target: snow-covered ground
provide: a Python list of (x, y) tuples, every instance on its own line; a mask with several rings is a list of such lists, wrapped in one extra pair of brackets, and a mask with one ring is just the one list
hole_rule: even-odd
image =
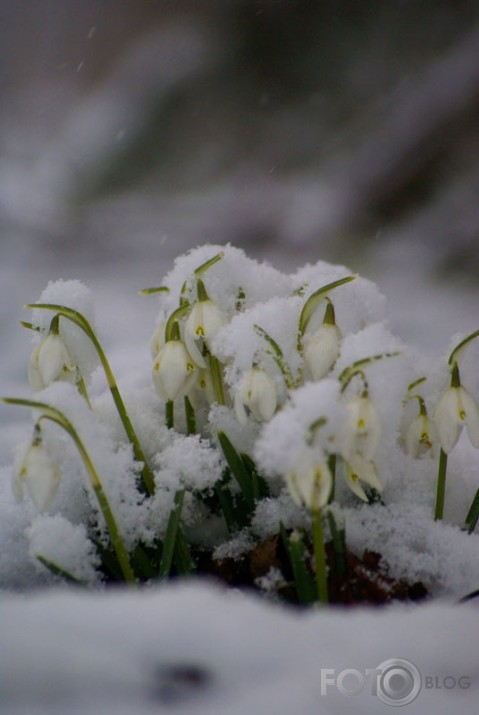
[[(411, 713), (476, 713), (479, 684), (477, 649), (478, 606), (453, 604), (452, 599), (409, 607), (301, 612), (262, 601), (256, 596), (194, 581), (131, 591), (119, 588), (105, 591), (33, 590), (11, 591), (7, 577), (0, 604), (2, 652), (0, 704), (5, 715), (55, 713), (146, 713), (161, 712), (242, 714), (387, 713), (392, 705), (403, 705)], [(37, 298), (49, 278), (78, 278), (91, 286), (97, 303), (97, 325), (121, 386), (134, 383), (136, 370), (149, 369), (149, 341), (157, 311), (155, 299), (136, 295), (137, 289), (157, 284), (170, 265), (175, 249), (163, 247), (140, 259), (73, 262), (29, 245), (23, 253), (13, 242), (5, 246), (2, 264), (2, 334), (7, 350), (2, 350), (2, 394), (27, 395), (25, 371), (32, 337), (16, 325), (19, 319), (28, 319), (21, 305)], [(405, 250), (379, 256), (375, 278), (389, 299), (389, 314), (394, 332), (431, 354), (445, 351), (452, 333), (475, 330), (473, 298), (465, 289), (426, 286), (419, 259), (411, 263)], [(457, 587), (479, 585), (479, 571), (470, 570), (467, 552), (459, 556), (461, 533), (446, 526), (451, 535), (439, 540), (438, 564), (426, 559), (424, 569), (440, 569), (441, 562), (454, 571)], [(25, 416), (1, 406), (2, 493), (7, 493), (10, 467), (15, 444), (28, 435), (32, 425)], [(429, 553), (435, 546), (434, 524), (421, 532), (410, 531), (403, 554), (394, 544), (387, 555), (396, 568), (407, 570), (409, 559), (415, 577), (421, 574), (418, 538)], [(367, 545), (367, 527), (351, 519), (351, 534), (358, 544)], [(3, 554), (10, 548), (20, 554), (26, 547), (8, 542), (8, 533), (18, 535), (18, 525), (10, 531), (4, 520)], [(414, 514), (394, 524), (405, 532), (418, 526)], [(271, 256), (272, 263), (284, 268), (294, 260), (286, 253)], [(3, 501), (8, 520), (24, 519), (24, 514), (13, 518), (10, 495)]]
[[(114, 591), (106, 593), (56, 592), (2, 597), (2, 683), (0, 702), (4, 715), (87, 715), (149, 715), (155, 713), (189, 713), (215, 715), (311, 715), (384, 714), (401, 703), (407, 713), (422, 715), (474, 715), (477, 711), (479, 672), (477, 653), (477, 608), (448, 606), (439, 604), (410, 609), (297, 612), (274, 606), (247, 594), (227, 591), (205, 583), (183, 583), (138, 592)], [(406, 700), (417, 692), (417, 697), (407, 705)]]

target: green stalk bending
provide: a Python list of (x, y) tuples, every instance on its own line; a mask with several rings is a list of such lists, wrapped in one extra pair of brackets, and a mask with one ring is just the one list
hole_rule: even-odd
[(27, 305), (26, 308), (38, 309), (53, 310), (74, 323), (85, 332), (92, 343), (97, 353), (106, 376), (108, 385), (121, 420), (128, 438), (133, 448), (134, 455), (136, 460), (143, 463), (143, 467), (141, 473), (143, 483), (146, 490), (149, 495), (153, 495), (155, 489), (153, 474), (147, 462), (139, 440), (131, 422), (112, 371), (104, 351), (97, 337), (86, 318), (82, 314), (75, 310), (61, 305), (36, 303)]
[(2, 398), (5, 403), (26, 406), (41, 410), (43, 413), (39, 419), (48, 419), (62, 427), (72, 438), (82, 458), (108, 529), (113, 547), (115, 552), (123, 575), (127, 583), (134, 584), (136, 580), (130, 564), (128, 554), (125, 548), (112, 511), (102, 486), (100, 478), (80, 437), (71, 423), (62, 412), (47, 404), (39, 402), (16, 398)]

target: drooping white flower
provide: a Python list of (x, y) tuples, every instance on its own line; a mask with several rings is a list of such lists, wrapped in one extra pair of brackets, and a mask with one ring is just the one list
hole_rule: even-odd
[(362, 481), (379, 492), (382, 492), (382, 486), (378, 478), (376, 466), (372, 460), (365, 459), (362, 455), (356, 452), (350, 459), (344, 461), (344, 472), (346, 483), (353, 493), (363, 501), (367, 502), (368, 498), (361, 484)]
[(164, 345), (165, 343), (165, 331), (166, 323), (164, 319), (160, 321), (152, 336), (150, 346), (151, 356), (155, 359)]
[(341, 434), (341, 453), (345, 460), (350, 462), (355, 455), (359, 454), (366, 460), (372, 460), (377, 452), (381, 434), (381, 420), (378, 411), (369, 397), (365, 394), (352, 398), (346, 405), (346, 417)]
[(420, 412), (412, 420), (407, 428), (404, 441), (406, 453), (412, 457), (417, 458), (424, 454), (428, 453), (432, 456), (436, 455), (438, 440), (438, 435), (436, 426), (426, 413)]
[(331, 492), (333, 480), (331, 472), (326, 461), (322, 460), (315, 460), (315, 461), (301, 465), (296, 469), (288, 473), (285, 477), (286, 484), (291, 495), (296, 504), (300, 506), (305, 506), (312, 510), (318, 510), (327, 504)]
[(212, 341), (220, 329), (226, 322), (223, 314), (216, 304), (210, 299), (199, 300), (194, 304), (185, 324), (184, 335), (185, 342), (188, 350), (195, 363), (201, 368), (206, 368), (206, 362), (202, 353), (203, 343), (210, 350)]
[(436, 406), (434, 414), (434, 419), (442, 449), (447, 455), (457, 443), (463, 428), (465, 425), (471, 443), (474, 447), (479, 448), (479, 405), (471, 394), (460, 384), (455, 386), (451, 385), (443, 394)]
[(20, 459), (15, 464), (12, 483), (14, 495), (20, 502), (23, 498), (24, 486), (26, 486), (31, 498), (39, 512), (45, 512), (53, 502), (61, 480), (61, 472), (59, 466), (54, 462), (40, 439), (35, 439), (27, 448)]
[(31, 388), (35, 391), (39, 391), (44, 389), (54, 381), (64, 381), (74, 384), (77, 380), (77, 367), (73, 359), (69, 353), (62, 339), (58, 334), (51, 333), (42, 339), (40, 343), (36, 346), (31, 355), (28, 367), (28, 377)]
[(254, 367), (243, 375), (236, 389), (234, 402), (236, 415), (240, 423), (247, 424), (248, 420), (248, 411), (257, 421), (269, 421), (273, 416), (276, 410), (277, 404), (277, 396), (275, 384), (269, 375), (262, 369), (258, 367)]
[(321, 379), (327, 375), (336, 361), (339, 355), (341, 334), (336, 324), (323, 323), (314, 333), (305, 337), (304, 340), (303, 355), (305, 363), (314, 381)]
[(184, 344), (181, 340), (169, 340), (161, 349), (154, 362), (153, 367), (153, 380), (155, 388), (164, 401), (173, 401), (178, 397), (187, 395), (194, 386), (198, 377), (199, 372), (197, 367), (191, 358)]

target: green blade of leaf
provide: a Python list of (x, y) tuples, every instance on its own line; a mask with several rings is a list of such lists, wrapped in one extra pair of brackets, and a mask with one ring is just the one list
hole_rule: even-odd
[(148, 295), (157, 293), (162, 292), (166, 293), (170, 291), (171, 290), (167, 287), (163, 286), (158, 286), (160, 287), (152, 287), (144, 289), (141, 289), (139, 292), (140, 295)]
[(68, 583), (72, 583), (78, 585), (84, 585), (84, 582), (80, 580), (74, 576), (69, 572), (48, 559), (41, 555), (36, 555), (37, 560), (43, 565), (53, 574), (60, 577)]
[(299, 323), (299, 343), (303, 335), (311, 318), (321, 301), (329, 291), (333, 290), (338, 287), (348, 283), (355, 279), (358, 276), (352, 275), (327, 284), (316, 291), (306, 300), (301, 313)]
[(190, 574), (196, 572), (196, 567), (189, 548), (188, 543), (181, 527), (178, 527), (177, 536), (175, 544), (173, 559), (176, 571), (176, 573), (184, 575)]
[(479, 489), (478, 489), (471, 504), (471, 506), (466, 517), (466, 524), (468, 528), (469, 533), (473, 532), (479, 520)]
[(244, 497), (251, 509), (255, 507), (255, 500), (252, 482), (249, 474), (240, 456), (224, 432), (218, 431), (218, 438), (227, 463), (230, 468), (233, 475), (237, 481)]
[(185, 494), (185, 490), (180, 490), (175, 495), (175, 505), (171, 511), (163, 544), (163, 552), (159, 572), (159, 577), (166, 577), (170, 575), (177, 536), (181, 517), (181, 513)]

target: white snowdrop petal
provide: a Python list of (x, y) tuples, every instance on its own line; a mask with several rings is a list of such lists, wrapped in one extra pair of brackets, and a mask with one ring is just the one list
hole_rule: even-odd
[(451, 387), (446, 390), (437, 404), (434, 414), (434, 420), (437, 430), (443, 451), (447, 454), (454, 448), (457, 443), (463, 427), (463, 421), (460, 419), (461, 407), (457, 388)]
[(260, 421), (269, 421), (273, 416), (276, 410), (277, 404), (277, 398), (276, 389), (273, 381), (264, 370), (254, 367), (245, 374), (238, 385), (235, 396), (235, 408), (239, 421), (242, 422), (244, 418), (245, 407), (250, 411), (254, 418)]
[(461, 388), (461, 400), (465, 415), (466, 430), (471, 443), (474, 447), (479, 448), (479, 405), (472, 395), (463, 388)]
[(171, 340), (164, 345), (156, 359), (153, 366), (153, 379), (156, 390), (164, 400), (169, 400), (174, 401), (178, 396), (186, 395), (194, 385), (198, 376), (198, 370), (188, 353), (185, 346), (181, 341)]
[(328, 374), (339, 356), (340, 334), (339, 330), (336, 325), (332, 325), (326, 324), (319, 327), (315, 332), (304, 339), (304, 344), (303, 355), (305, 363), (314, 380), (320, 380)]
[(32, 443), (27, 449), (23, 457), (15, 466), (13, 482), (15, 497), (23, 497), (23, 483), (26, 486), (31, 498), (40, 513), (47, 510), (53, 502), (61, 480), (61, 473), (57, 464), (53, 461), (42, 443)]

